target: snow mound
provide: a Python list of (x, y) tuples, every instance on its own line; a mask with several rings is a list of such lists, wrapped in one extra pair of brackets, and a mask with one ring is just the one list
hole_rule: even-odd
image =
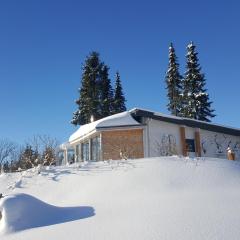
[(135, 120), (131, 115), (129, 111), (124, 111), (126, 112), (119, 113), (96, 121), (91, 123), (80, 126), (78, 130), (70, 136), (69, 140), (70, 142), (75, 140), (75, 139), (83, 137), (88, 134), (90, 134), (90, 133), (98, 128), (114, 127), (125, 126), (131, 126), (140, 125), (140, 123)]
[(30, 195), (26, 194), (17, 194), (3, 197), (0, 202), (0, 209), (2, 217), (0, 221), (0, 233), (10, 233), (28, 229), (33, 228), (47, 226), (76, 220), (93, 216), (94, 214), (94, 208), (85, 206), (83, 207), (57, 207), (46, 203)]
[[(0, 240), (33, 240), (53, 239), (64, 240), (68, 239), (99, 240), (111, 239), (118, 240), (130, 240), (134, 239), (141, 240), (151, 239), (176, 240), (239, 240), (240, 232), (240, 162), (223, 159), (205, 158), (188, 158), (173, 156), (169, 157), (148, 158), (133, 160), (91, 162), (59, 167), (52, 167), (45, 169), (39, 175), (29, 171), (18, 173), (6, 174), (0, 177), (0, 190), (6, 197), (0, 200), (0, 209), (3, 213), (3, 217), (0, 221), (1, 232), (14, 234), (1, 234)], [(21, 188), (7, 189), (8, 186), (21, 179), (22, 181)], [(76, 207), (68, 208), (64, 206), (93, 206), (94, 209), (90, 207)], [(44, 199), (45, 203), (38, 199)]]

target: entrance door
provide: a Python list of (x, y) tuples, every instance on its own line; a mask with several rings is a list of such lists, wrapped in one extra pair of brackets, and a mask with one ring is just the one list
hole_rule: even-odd
[(193, 139), (186, 139), (186, 149), (189, 157), (194, 157), (196, 156), (195, 147), (195, 140)]

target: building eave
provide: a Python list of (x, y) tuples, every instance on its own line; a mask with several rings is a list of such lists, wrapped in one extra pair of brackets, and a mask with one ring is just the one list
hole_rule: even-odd
[(116, 126), (112, 127), (112, 126), (101, 127), (97, 127), (96, 130), (100, 131), (109, 130), (107, 131), (114, 130), (120, 129), (118, 130), (127, 129), (137, 129), (135, 128), (140, 129), (141, 129), (146, 125), (142, 124), (138, 124), (134, 125), (124, 125)]
[(137, 119), (140, 117), (148, 118), (161, 121), (175, 124), (182, 125), (194, 128), (198, 128), (209, 131), (217, 132), (230, 135), (239, 136), (240, 136), (240, 129), (224, 126), (212, 123), (205, 122), (197, 120), (187, 118), (183, 118), (174, 116), (167, 115), (146, 110), (135, 108), (129, 111), (131, 112), (131, 113), (134, 118)]

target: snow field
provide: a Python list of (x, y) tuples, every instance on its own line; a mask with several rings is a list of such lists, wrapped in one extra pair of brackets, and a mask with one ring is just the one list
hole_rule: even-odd
[[(0, 177), (0, 191), (10, 195), (0, 200), (0, 209), (4, 208), (8, 213), (4, 213), (5, 220), (0, 221), (2, 232), (1, 239), (32, 239), (36, 240), (49, 239), (120, 239), (172, 239), (184, 240), (201, 239), (217, 240), (226, 239), (239, 239), (240, 233), (240, 163), (232, 161), (206, 158), (198, 160), (194, 159), (174, 157), (163, 157), (134, 160), (99, 162), (86, 164), (52, 168), (46, 169), (39, 175), (33, 170), (29, 170), (23, 173), (7, 174)], [(16, 213), (18, 218), (24, 218), (24, 226), (15, 221), (17, 216), (12, 216), (12, 212)], [(15, 183), (20, 181), (20, 185)]]

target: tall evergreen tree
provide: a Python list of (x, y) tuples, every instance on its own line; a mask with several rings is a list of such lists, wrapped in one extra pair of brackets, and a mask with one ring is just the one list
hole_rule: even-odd
[(97, 52), (92, 52), (86, 59), (83, 68), (81, 87), (79, 91), (80, 92), (80, 96), (78, 100), (76, 100), (76, 104), (78, 105), (78, 110), (73, 114), (73, 118), (71, 122), (72, 124), (77, 125), (82, 125), (90, 122), (91, 117), (93, 117), (95, 121), (96, 120), (100, 118), (99, 107), (99, 91), (98, 87), (101, 77), (101, 75), (103, 63), (100, 62), (99, 55)]
[(187, 56), (186, 54), (187, 61), (185, 77), (184, 76), (183, 85), (184, 89), (183, 94), (183, 107), (181, 112), (182, 116), (195, 119), (204, 121), (209, 122), (212, 120), (209, 120), (215, 116), (214, 111), (211, 107), (212, 102), (209, 100), (209, 96), (205, 87), (206, 83), (205, 76), (201, 72), (201, 68), (198, 62), (199, 61), (197, 56), (198, 54), (195, 49), (197, 47), (191, 42), (187, 47)]
[(114, 94), (113, 110), (113, 114), (122, 112), (126, 111), (125, 101), (126, 102), (123, 92), (122, 87), (122, 86), (120, 78), (120, 75), (118, 71), (116, 74), (116, 78)]
[(179, 72), (179, 66), (175, 52), (175, 50), (172, 43), (171, 42), (169, 49), (169, 58), (168, 71), (167, 71), (165, 79), (167, 87), (167, 94), (169, 101), (167, 105), (168, 109), (171, 113), (172, 115), (179, 116), (182, 105), (181, 99), (182, 83), (182, 78)]
[[(112, 86), (111, 85), (111, 81), (109, 77), (109, 67), (100, 61), (99, 54), (93, 51), (86, 59), (83, 68), (81, 86), (79, 90), (80, 96), (76, 101), (77, 106), (78, 104), (78, 109), (73, 113), (73, 117), (71, 123), (75, 125), (82, 125), (90, 122), (92, 119), (96, 120), (110, 115), (121, 110), (114, 111), (115, 106)], [(116, 107), (120, 108), (119, 107), (119, 100), (125, 102), (125, 99), (122, 93), (122, 89), (120, 79), (118, 81), (117, 94)], [(123, 99), (120, 97), (123, 96)]]
[(113, 110), (113, 90), (111, 84), (111, 80), (109, 79), (109, 75), (108, 70), (109, 72), (109, 67), (105, 65), (104, 65), (101, 72), (101, 78), (99, 82), (99, 103), (100, 101), (99, 107), (100, 107), (99, 111), (100, 115), (102, 118), (107, 116), (111, 115), (111, 114)]

